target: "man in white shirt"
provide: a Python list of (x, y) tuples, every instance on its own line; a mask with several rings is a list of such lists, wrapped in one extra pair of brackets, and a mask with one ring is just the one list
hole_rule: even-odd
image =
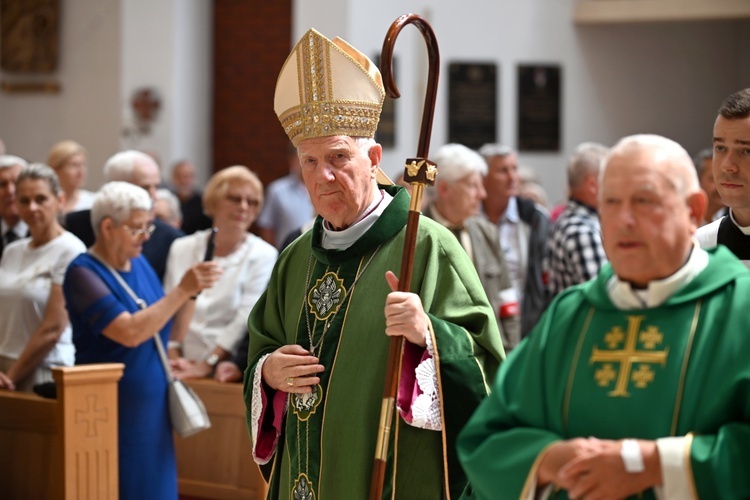
[(544, 261), (549, 224), (549, 216), (546, 209), (527, 199), (518, 196), (519, 182), (517, 154), (509, 147), (497, 144), (485, 144), (479, 151), (489, 166), (484, 181), (487, 196), (483, 202), (484, 214), (489, 221), (498, 226), (500, 243), (521, 308), (521, 333), (524, 338), (536, 324), (547, 302), (546, 280), (544, 276)]

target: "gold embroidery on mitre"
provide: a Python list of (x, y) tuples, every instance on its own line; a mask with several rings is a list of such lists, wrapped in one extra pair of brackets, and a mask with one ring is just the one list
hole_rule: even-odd
[(325, 320), (336, 313), (342, 305), (347, 293), (342, 281), (334, 272), (327, 272), (323, 277), (318, 280), (308, 294), (308, 307), (318, 320)]
[[(631, 381), (635, 384), (635, 388), (644, 389), (655, 379), (655, 373), (650, 365), (660, 364), (662, 367), (666, 366), (669, 351), (668, 347), (661, 351), (655, 350), (656, 345), (662, 343), (663, 335), (655, 326), (649, 326), (641, 332), (640, 327), (644, 316), (628, 316), (628, 325), (626, 335), (618, 325), (614, 327), (604, 335), (604, 341), (610, 349), (600, 349), (594, 345), (588, 364), (604, 363), (599, 369), (595, 370), (594, 379), (600, 387), (608, 387), (616, 378), (615, 389), (609, 392), (610, 397), (629, 397), (628, 387)], [(613, 367), (614, 362), (619, 365), (616, 377)], [(644, 349), (637, 349), (637, 343), (639, 339)], [(625, 344), (621, 349), (617, 349), (624, 339)], [(633, 365), (638, 365), (637, 370), (633, 371)]]
[[(275, 110), (286, 133), (295, 146), (302, 140), (310, 138), (343, 135), (355, 137), (373, 137), (377, 128), (385, 94), (380, 73), (368, 58), (341, 39), (329, 40), (312, 28), (305, 34), (292, 51), (292, 55), (296, 56), (296, 68), (298, 104), (284, 110)], [(341, 79), (338, 88), (334, 88), (333, 72), (337, 70), (337, 65), (332, 63), (331, 50), (346, 58), (343, 62), (337, 58), (338, 64), (349, 64), (357, 68), (353, 78)], [(286, 74), (284, 70), (291, 59), (287, 59), (279, 76)], [(277, 89), (286, 87), (277, 83)], [(374, 100), (363, 100), (370, 97)]]

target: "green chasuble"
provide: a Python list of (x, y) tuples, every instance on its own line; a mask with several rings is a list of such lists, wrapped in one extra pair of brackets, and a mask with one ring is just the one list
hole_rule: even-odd
[[(322, 220), (283, 252), (276, 264), (267, 290), (261, 297), (249, 317), (250, 344), (249, 361), (245, 376), (245, 400), (251, 410), (256, 366), (260, 358), (287, 344), (298, 344), (310, 351), (311, 341), (325, 371), (319, 375), (322, 380), (313, 397), (289, 397), (282, 432), (273, 455), (269, 498), (292, 499), (367, 499), (381, 408), (389, 339), (385, 334), (384, 303), (390, 290), (384, 276), (387, 269), (399, 273), (410, 197), (401, 187), (380, 187), (395, 197), (376, 223), (347, 250), (324, 250), (320, 245)], [(411, 427), (398, 416), (394, 419), (383, 498), (414, 499), (457, 498), (467, 482), (454, 453), (457, 434), (487, 392), (504, 352), (494, 315), (472, 264), (454, 237), (443, 227), (422, 216), (420, 220), (411, 291), (419, 295), (430, 320), (442, 408), (442, 432)], [(261, 428), (267, 430), (272, 417), (264, 417)], [(269, 399), (277, 393), (265, 387)], [(252, 424), (249, 412), (248, 423), (252, 439)]]
[[(651, 440), (673, 436), (692, 436), (688, 471), (699, 498), (750, 498), (750, 475), (744, 470), (750, 462), (750, 279), (750, 272), (724, 248), (710, 250), (707, 268), (658, 308), (621, 311), (612, 306), (605, 287), (613, 272), (608, 264), (595, 280), (570, 288), (554, 300), (531, 335), (511, 353), (499, 371), (491, 395), (481, 405), (459, 437), (458, 452), (474, 490), (475, 498), (519, 498), (536, 458), (545, 447), (559, 440), (591, 436), (604, 439), (638, 438)], [(653, 491), (646, 491), (641, 498), (654, 498)], [(552, 497), (567, 498), (561, 490)]]

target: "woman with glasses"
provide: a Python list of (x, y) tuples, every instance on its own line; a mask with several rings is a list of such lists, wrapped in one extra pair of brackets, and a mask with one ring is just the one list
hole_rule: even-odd
[[(247, 319), (251, 309), (267, 286), (278, 252), (274, 247), (248, 231), (260, 211), (263, 201), (263, 186), (257, 176), (245, 166), (232, 166), (217, 172), (209, 181), (203, 195), (203, 208), (212, 219), (216, 232), (213, 259), (222, 270), (222, 276), (212, 289), (203, 292), (183, 307), (175, 318), (170, 354), (175, 375), (182, 378), (211, 376), (217, 364), (232, 357), (247, 331)], [(175, 240), (170, 249), (164, 283), (167, 291), (178, 285), (180, 276), (192, 265), (203, 260), (212, 229), (207, 229)]]
[[(158, 354), (154, 335), (158, 333), (164, 345), (168, 342), (171, 326), (171, 318), (180, 307), (202, 290), (211, 286), (218, 278), (220, 271), (214, 263), (200, 263), (186, 269), (177, 286), (165, 295), (155, 272), (141, 254), (143, 244), (153, 232), (150, 195), (143, 189), (127, 182), (109, 182), (96, 195), (91, 212), (91, 220), (95, 235), (95, 242), (88, 252), (77, 257), (70, 265), (66, 274), (63, 289), (72, 324), (77, 364), (112, 362), (125, 363), (125, 369), (118, 388), (119, 456), (119, 476), (120, 498), (124, 500), (150, 498), (177, 499), (177, 475), (168, 405), (167, 378)], [(144, 304), (143, 310), (121, 283), (121, 278)]]
[(57, 219), (65, 200), (57, 177), (50, 167), (40, 164), (33, 164), (21, 170), (16, 182), (16, 204), (20, 217), (28, 226), (30, 236), (10, 243), (3, 252), (0, 264), (0, 388), (30, 392), (35, 384), (52, 381), (50, 366), (73, 366), (75, 354), (69, 322), (62, 291), (63, 278), (68, 264), (79, 254), (85, 251), (85, 246), (78, 238), (63, 229)]

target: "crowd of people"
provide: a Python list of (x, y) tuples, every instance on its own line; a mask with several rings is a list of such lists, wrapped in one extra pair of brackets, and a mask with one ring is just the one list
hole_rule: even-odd
[[(167, 398), (167, 380), (154, 337), (166, 345), (175, 376), (243, 383), (254, 460), (268, 465), (269, 498), (366, 498), (369, 492), (373, 459), (380, 452), (381, 392), (392, 338), (402, 345), (393, 429), (385, 443), (384, 498), (628, 498), (749, 497), (750, 479), (739, 470), (750, 456), (750, 369), (744, 359), (748, 318), (744, 313), (750, 285), (750, 88), (734, 93), (722, 104), (714, 125), (713, 147), (691, 158), (680, 144), (655, 134), (624, 137), (611, 148), (592, 142), (580, 144), (569, 157), (567, 200), (549, 213), (538, 176), (520, 173), (517, 151), (497, 143), (475, 149), (449, 143), (433, 151), (439, 175), (425, 196), (417, 229), (407, 226), (411, 190), (381, 182), (382, 147), (373, 139), (385, 93), (378, 68), (353, 46), (310, 29), (296, 45), (280, 72), (274, 101), (276, 113), (291, 142), (289, 174), (265, 189), (255, 172), (239, 164), (213, 173), (203, 192), (195, 187), (195, 165), (180, 159), (172, 168), (172, 190), (162, 184), (162, 170), (151, 155), (133, 150), (115, 153), (103, 166), (104, 186), (86, 191), (87, 151), (74, 140), (56, 142), (43, 164), (4, 154), (0, 158), (0, 389), (30, 392), (51, 380), (52, 367), (118, 361), (126, 366), (119, 388), (120, 498), (177, 499), (177, 474)], [(398, 285), (404, 241), (416, 241), (409, 292)], [(321, 111), (337, 105), (340, 115)], [(309, 61), (327, 61), (320, 69)]]

